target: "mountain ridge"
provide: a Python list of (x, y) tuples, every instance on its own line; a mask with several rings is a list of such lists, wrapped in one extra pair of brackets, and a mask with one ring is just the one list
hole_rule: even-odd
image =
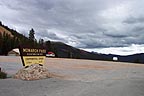
[[(123, 62), (140, 63), (144, 63), (144, 53), (135, 54), (126, 56), (123, 56), (111, 54), (103, 54), (94, 52), (90, 52), (76, 48), (66, 44), (62, 42), (55, 42), (51, 41), (47, 41), (42, 45), (43, 46), (46, 48), (47, 52), (49, 51), (53, 51), (56, 55), (56, 57), (61, 58), (66, 58), (83, 59), (98, 60), (113, 61), (113, 57), (117, 57), (119, 59), (116, 61)], [(29, 44), (30, 41), (29, 41), (28, 37), (26, 37), (15, 30), (11, 29), (4, 25), (3, 26), (0, 22), (0, 33), (5, 32), (9, 35), (11, 36), (9, 37), (15, 37), (20, 39), (22, 44)], [(6, 53), (3, 54), (5, 54), (9, 51), (16, 47), (18, 47), (18, 45), (14, 46), (8, 49)], [(5, 47), (3, 48), (1, 48), (1, 43), (0, 46), (0, 53), (1, 55), (1, 51), (5, 49)], [(46, 42), (49, 44), (47, 46)]]

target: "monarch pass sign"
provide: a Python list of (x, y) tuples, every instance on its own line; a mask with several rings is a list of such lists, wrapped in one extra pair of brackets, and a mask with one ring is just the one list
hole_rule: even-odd
[(23, 64), (23, 66), (28, 66), (32, 64), (42, 64), (43, 66), (45, 59), (46, 55), (45, 57), (46, 53), (46, 49), (42, 48), (37, 48), (23, 47), (18, 48), (20, 49), (20, 53)]

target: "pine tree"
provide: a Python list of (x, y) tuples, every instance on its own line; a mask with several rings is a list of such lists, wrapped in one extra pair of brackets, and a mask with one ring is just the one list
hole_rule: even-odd
[(29, 31), (29, 39), (32, 41), (36, 40), (35, 39), (35, 35), (34, 37), (35, 32), (33, 28)]
[(45, 45), (46, 43), (46, 49), (49, 51), (53, 51), (52, 48), (53, 50), (52, 46), (51, 41), (46, 41)]
[(2, 33), (0, 31), (0, 54), (2, 54), (2, 48), (3, 42)]
[(33, 47), (37, 45), (37, 43), (34, 35), (35, 33), (34, 29), (32, 28), (29, 32), (29, 38), (30, 42), (29, 40), (29, 46), (33, 46)]
[(2, 26), (2, 22), (0, 20), (0, 26)]
[(8, 34), (4, 32), (2, 35), (0, 32), (0, 55), (7, 55), (9, 51), (19, 46), (19, 42), (18, 38), (14, 36), (15, 37), (12, 37)]
[(39, 44), (40, 46), (44, 46), (44, 40), (43, 39), (39, 39)]
[(10, 35), (9, 35), (4, 32), (3, 35), (3, 40), (2, 44), (3, 42), (2, 49), (2, 53), (3, 55), (7, 55), (8, 51), (12, 50), (11, 49), (11, 45), (12, 47), (11, 43), (11, 39)]

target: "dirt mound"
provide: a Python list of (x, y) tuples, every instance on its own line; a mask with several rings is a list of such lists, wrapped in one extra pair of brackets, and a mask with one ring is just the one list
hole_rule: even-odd
[(14, 76), (14, 78), (18, 79), (27, 80), (37, 80), (41, 79), (50, 78), (51, 76), (52, 75), (48, 72), (47, 68), (42, 65), (38, 64), (33, 64), (29, 66), (27, 66), (19, 70)]

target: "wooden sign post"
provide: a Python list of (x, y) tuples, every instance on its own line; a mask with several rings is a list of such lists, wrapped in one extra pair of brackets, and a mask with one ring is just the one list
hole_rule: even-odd
[(24, 47), (20, 46), (22, 47), (19, 48), (21, 57), (23, 64), (23, 66), (28, 66), (32, 64), (42, 64), (43, 65), (45, 60), (46, 54), (46, 49), (42, 48), (38, 48)]

